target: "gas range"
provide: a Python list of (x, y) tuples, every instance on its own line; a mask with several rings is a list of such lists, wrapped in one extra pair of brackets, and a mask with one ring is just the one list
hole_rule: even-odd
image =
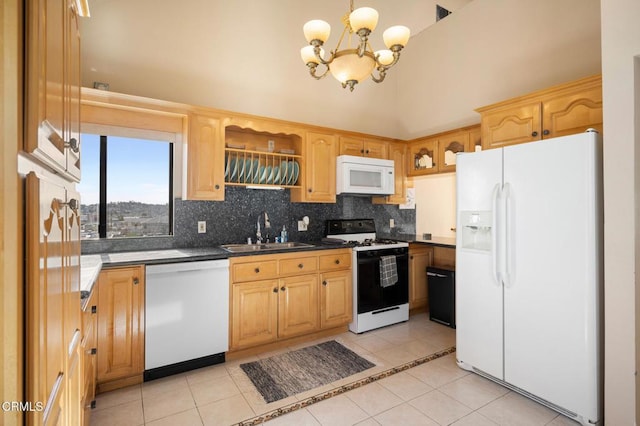
[(327, 239), (349, 242), (354, 245), (352, 254), (353, 312), (353, 321), (348, 325), (351, 332), (360, 333), (408, 320), (408, 243), (376, 238), (375, 225), (373, 219), (351, 219), (347, 220), (327, 220)]
[(354, 246), (354, 251), (361, 251), (398, 248), (408, 247), (408, 243), (387, 239), (380, 239), (376, 238), (375, 223), (373, 219), (342, 219), (338, 220), (328, 220), (326, 223), (326, 235), (328, 239), (341, 240)]

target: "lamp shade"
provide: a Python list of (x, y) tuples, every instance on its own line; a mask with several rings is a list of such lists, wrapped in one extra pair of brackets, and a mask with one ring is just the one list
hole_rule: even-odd
[[(302, 59), (305, 64), (313, 63), (318, 64), (320, 63), (314, 52), (314, 46), (310, 45), (303, 47), (300, 52), (301, 54)], [(324, 49), (320, 48), (320, 55), (324, 60)]]
[(303, 25), (303, 31), (306, 39), (310, 44), (314, 40), (320, 40), (323, 44), (329, 38), (330, 32), (330, 26), (327, 22), (320, 20), (311, 20)]
[(376, 56), (379, 64), (384, 65), (390, 65), (394, 60), (393, 53), (391, 50), (385, 49), (383, 50), (379, 50), (375, 52), (375, 56)]
[(378, 20), (379, 16), (377, 11), (375, 9), (368, 7), (363, 7), (356, 9), (350, 13), (349, 18), (349, 22), (352, 30), (356, 32), (361, 29), (365, 28), (371, 31), (373, 31), (377, 25)]
[(391, 49), (392, 47), (397, 45), (405, 47), (409, 39), (410, 35), (410, 30), (406, 26), (399, 25), (393, 26), (384, 31), (383, 35), (383, 39), (386, 46)]
[(338, 52), (330, 66), (330, 72), (336, 79), (342, 83), (352, 80), (359, 82), (363, 80), (371, 74), (375, 66), (375, 60), (372, 53), (368, 51), (361, 57), (358, 56), (358, 49), (347, 49)]

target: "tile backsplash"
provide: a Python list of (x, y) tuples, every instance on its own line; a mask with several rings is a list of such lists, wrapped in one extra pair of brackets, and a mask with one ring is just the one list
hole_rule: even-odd
[[(287, 228), (290, 241), (309, 242), (316, 242), (325, 236), (325, 221), (329, 219), (346, 218), (374, 218), (378, 233), (415, 234), (415, 209), (400, 209), (395, 205), (373, 205), (370, 197), (339, 195), (335, 204), (321, 203), (291, 203), (288, 189), (280, 190), (248, 189), (241, 187), (226, 187), (224, 201), (188, 201), (176, 199), (174, 205), (174, 236), (82, 241), (82, 254), (138, 250), (150, 250), (191, 247), (208, 247), (231, 243), (245, 243), (250, 236), (255, 243), (256, 237), (256, 226), (259, 215), (263, 239), (269, 234), (271, 241), (279, 234), (284, 224)], [(297, 222), (308, 215), (310, 223), (307, 231), (298, 231)], [(206, 221), (206, 233), (198, 234), (198, 221)], [(264, 214), (266, 210), (272, 229), (264, 229)], [(394, 219), (395, 227), (390, 230), (389, 223), (390, 219)]]

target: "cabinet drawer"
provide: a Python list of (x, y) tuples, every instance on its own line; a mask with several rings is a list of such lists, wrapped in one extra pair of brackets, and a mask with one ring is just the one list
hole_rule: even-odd
[(335, 253), (324, 255), (319, 256), (320, 268), (321, 271), (336, 270), (349, 268), (351, 265), (351, 261), (352, 255), (349, 251), (344, 253)]
[(308, 256), (310, 257), (293, 258), (280, 260), (280, 275), (289, 275), (303, 273), (308, 273), (317, 271), (318, 267), (318, 260), (317, 256)]
[(232, 268), (232, 278), (234, 282), (250, 281), (274, 278), (278, 276), (277, 260), (268, 260), (260, 262), (252, 262), (235, 264)]

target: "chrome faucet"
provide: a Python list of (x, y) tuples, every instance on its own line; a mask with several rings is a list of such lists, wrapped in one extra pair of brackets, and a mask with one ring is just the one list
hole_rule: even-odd
[[(257, 221), (257, 228), (256, 235), (257, 243), (259, 244), (263, 242), (261, 230), (260, 220), (263, 215), (264, 215), (264, 229), (266, 230), (271, 228), (271, 227), (268, 215), (266, 211), (264, 211), (258, 216)], [(265, 242), (269, 242), (269, 236), (267, 232), (266, 237), (267, 241)]]

